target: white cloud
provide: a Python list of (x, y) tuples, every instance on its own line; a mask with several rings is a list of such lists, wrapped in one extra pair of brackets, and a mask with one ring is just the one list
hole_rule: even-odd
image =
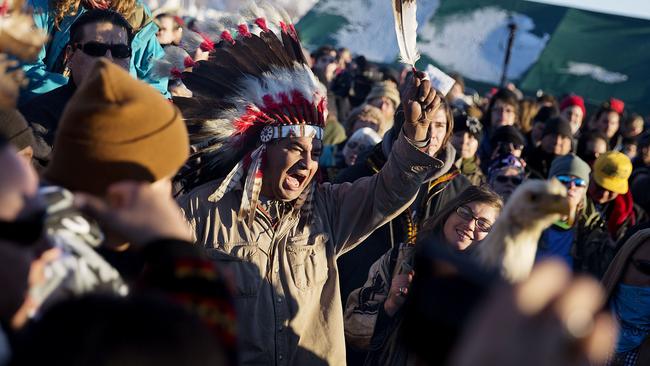
[[(509, 12), (497, 7), (484, 7), (470, 12), (441, 19), (434, 23), (426, 23), (421, 29), (421, 53), (426, 54), (448, 70), (456, 71), (469, 78), (479, 81), (494, 83), (499, 82), (508, 39)], [(549, 39), (548, 34), (541, 37), (530, 33), (535, 27), (533, 20), (525, 15), (515, 14), (513, 19), (517, 25), (517, 30), (507, 77), (512, 80), (518, 79), (536, 62)]]
[(568, 62), (568, 68), (563, 72), (578, 76), (588, 76), (602, 83), (612, 84), (624, 82), (628, 80), (628, 76), (624, 74), (607, 70), (600, 66), (587, 63)]

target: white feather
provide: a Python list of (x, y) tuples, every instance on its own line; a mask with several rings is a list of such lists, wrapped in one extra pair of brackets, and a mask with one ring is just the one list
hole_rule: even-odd
[(417, 11), (417, 7), (416, 0), (392, 0), (393, 4), (393, 10), (395, 22), (395, 28), (400, 54), (400, 62), (404, 63), (413, 67), (420, 57), (417, 47), (417, 19), (416, 15)]

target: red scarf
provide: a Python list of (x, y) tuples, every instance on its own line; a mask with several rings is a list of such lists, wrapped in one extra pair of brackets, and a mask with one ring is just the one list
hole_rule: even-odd
[(615, 199), (611, 211), (607, 220), (608, 230), (612, 238), (616, 238), (618, 230), (625, 221), (629, 218), (631, 219), (630, 226), (634, 225), (636, 223), (636, 219), (634, 211), (634, 206), (632, 194), (629, 190), (626, 194), (619, 194)]

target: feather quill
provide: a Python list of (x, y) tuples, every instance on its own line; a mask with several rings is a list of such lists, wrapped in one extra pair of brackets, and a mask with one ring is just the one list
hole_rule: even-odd
[(417, 38), (417, 19), (416, 15), (417, 9), (417, 5), (416, 0), (392, 0), (393, 4), (393, 10), (395, 22), (395, 28), (400, 54), (400, 62), (409, 65), (415, 69), (415, 63), (419, 60), (420, 56), (418, 51), (416, 42)]

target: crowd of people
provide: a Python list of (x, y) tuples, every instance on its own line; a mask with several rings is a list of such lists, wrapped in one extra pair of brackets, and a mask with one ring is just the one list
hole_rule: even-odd
[(305, 50), (289, 16), (269, 3), (249, 3), (238, 15), (204, 22), (152, 11), (139, 0), (30, 0), (3, 7), (1, 18), (23, 25), (10, 28), (0, 23), (0, 282), (0, 365), (60, 364), (65, 365), (505, 365), (649, 365), (650, 357), (650, 196), (644, 191), (650, 181), (650, 131), (643, 117), (614, 97), (597, 106), (588, 106), (577, 94), (526, 96), (511, 83), (482, 95), (466, 87), (460, 74), (447, 96), (434, 89), (427, 73), (374, 63), (348, 49), (328, 46)]

